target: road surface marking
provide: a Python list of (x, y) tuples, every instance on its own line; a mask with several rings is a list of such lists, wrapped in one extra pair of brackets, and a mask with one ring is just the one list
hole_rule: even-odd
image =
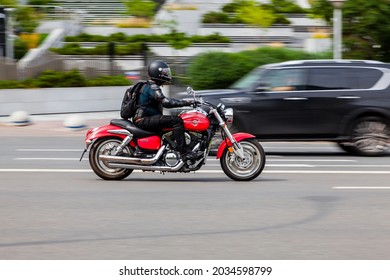
[(40, 161), (38, 160), (51, 161), (79, 161), (80, 158), (14, 158), (14, 160), (33, 160)]
[(337, 186), (333, 187), (333, 189), (390, 189), (390, 187), (373, 186)]
[(81, 152), (84, 150), (82, 149), (17, 149), (17, 151), (24, 152), (77, 152)]

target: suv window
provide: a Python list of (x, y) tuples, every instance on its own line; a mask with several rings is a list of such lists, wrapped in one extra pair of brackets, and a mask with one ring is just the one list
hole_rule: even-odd
[(256, 68), (238, 80), (230, 86), (230, 88), (235, 89), (242, 89), (253, 88), (258, 82), (261, 77), (261, 76), (264, 71), (264, 69), (262, 68)]
[(381, 70), (370, 68), (363, 68), (341, 67), (329, 67), (325, 68), (310, 68), (309, 71), (307, 87), (308, 90), (327, 90), (350, 89), (366, 89), (370, 88), (375, 85), (380, 78), (383, 74)]
[(288, 69), (275, 69), (267, 71), (263, 76), (263, 80), (267, 85), (271, 91), (282, 91), (301, 90), (305, 90), (305, 77), (306, 69), (290, 68)]
[(383, 75), (383, 72), (377, 69), (369, 68), (352, 68), (350, 72), (353, 77), (354, 81), (353, 88), (356, 89), (368, 89), (374, 86)]

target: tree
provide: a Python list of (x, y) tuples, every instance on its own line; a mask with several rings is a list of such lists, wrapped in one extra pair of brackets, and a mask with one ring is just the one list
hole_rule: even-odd
[(238, 18), (243, 22), (247, 24), (252, 24), (261, 27), (266, 28), (270, 26), (271, 26), (275, 19), (275, 17), (274, 13), (270, 11), (259, 6), (257, 2), (253, 0), (249, 0), (247, 1), (246, 1), (245, 5), (241, 5), (237, 10), (237, 18)]
[(8, 6), (13, 7), (17, 6), (18, 1), (16, 0), (0, 0), (0, 6)]
[[(388, 0), (348, 0), (344, 3), (343, 10), (343, 35), (344, 57), (356, 59), (370, 59), (390, 62), (390, 4)], [(313, 4), (312, 9), (312, 13), (320, 16), (330, 23), (333, 16), (333, 8), (331, 4), (328, 0), (316, 0)]]
[(150, 19), (154, 16), (157, 5), (158, 4), (154, 1), (148, 0), (122, 0), (122, 2), (126, 5), (128, 14), (137, 17), (141, 17), (145, 18)]
[(17, 8), (15, 12), (15, 16), (16, 24), (17, 28), (22, 32), (33, 33), (36, 28), (39, 24), (40, 19), (40, 15), (38, 13), (37, 14), (33, 8), (26, 6), (22, 6), (18, 8)]

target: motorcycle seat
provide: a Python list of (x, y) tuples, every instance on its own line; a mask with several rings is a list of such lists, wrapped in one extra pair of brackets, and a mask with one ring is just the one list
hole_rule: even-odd
[(155, 132), (147, 131), (140, 128), (133, 124), (131, 121), (123, 119), (112, 119), (110, 122), (111, 125), (115, 125), (125, 129), (131, 132), (136, 137), (140, 138), (152, 136), (157, 134)]

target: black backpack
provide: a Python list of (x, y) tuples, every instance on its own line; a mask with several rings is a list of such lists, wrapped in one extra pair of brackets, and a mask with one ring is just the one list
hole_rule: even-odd
[(138, 103), (138, 98), (147, 82), (148, 81), (139, 81), (139, 82), (132, 86), (127, 89), (124, 96), (121, 107), (121, 113), (120, 111), (121, 118), (126, 119), (132, 118), (134, 117), (137, 110), (139, 108)]

